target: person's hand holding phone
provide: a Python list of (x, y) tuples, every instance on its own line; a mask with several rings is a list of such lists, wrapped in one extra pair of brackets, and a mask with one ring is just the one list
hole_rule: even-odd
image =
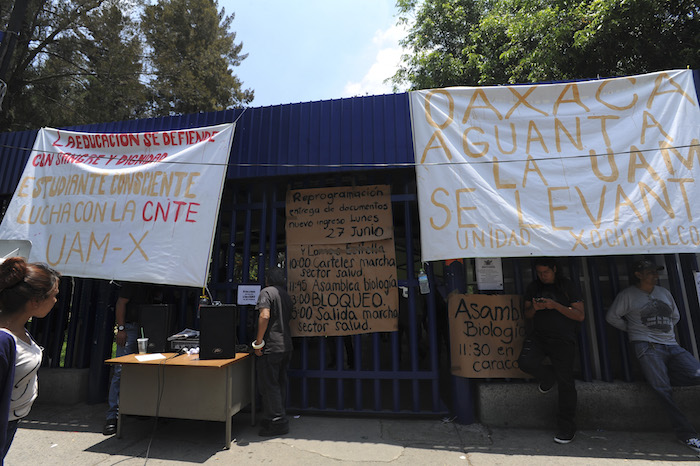
[(536, 310), (549, 309), (549, 304), (548, 306), (550, 299), (541, 297), (537, 297), (532, 299), (533, 308)]

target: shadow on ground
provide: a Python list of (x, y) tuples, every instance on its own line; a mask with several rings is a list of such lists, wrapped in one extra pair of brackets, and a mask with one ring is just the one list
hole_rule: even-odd
[(468, 459), (471, 464), (535, 464), (548, 456), (549, 462), (579, 464), (594, 463), (598, 460), (637, 460), (675, 463), (697, 461), (697, 456), (674, 440), (672, 433), (579, 431), (574, 442), (565, 446), (553, 443), (553, 431), (507, 428), (490, 429), (480, 424), (460, 425), (448, 421), (363, 418), (332, 416), (294, 416), (290, 422), (290, 434), (272, 439), (257, 436), (257, 427), (250, 426), (250, 413), (241, 412), (233, 418), (231, 450), (224, 450), (225, 423), (187, 420), (126, 417), (122, 429), (122, 438), (106, 437), (101, 434), (106, 405), (52, 406), (38, 403), (21, 425), (13, 448), (33, 448), (34, 461), (19, 461), (11, 449), (8, 464), (117, 464), (135, 464), (147, 457), (152, 460), (200, 463), (237, 460), (244, 463), (285, 461), (289, 464), (319, 463), (331, 460), (357, 463), (420, 462), (434, 460), (438, 462), (460, 458)]

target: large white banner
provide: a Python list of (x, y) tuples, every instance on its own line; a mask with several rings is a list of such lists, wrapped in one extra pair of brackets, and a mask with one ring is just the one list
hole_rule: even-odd
[(39, 132), (28, 162), (0, 227), (0, 239), (22, 239), (32, 241), (30, 260), (47, 263), (68, 276), (136, 281), (187, 286), (203, 286), (206, 281), (210, 254), (234, 130), (234, 124), (158, 132), (132, 133), (83, 133), (44, 128)]
[(465, 257), (497, 257), (539, 255), (586, 255), (697, 252), (700, 245), (700, 146), (700, 113), (691, 70), (680, 70), (593, 81), (532, 85), (437, 89), (411, 92), (411, 106), (421, 227), (422, 259), (426, 261)]

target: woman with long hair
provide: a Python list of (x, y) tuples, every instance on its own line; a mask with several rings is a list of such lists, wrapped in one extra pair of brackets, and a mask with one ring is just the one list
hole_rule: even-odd
[[(8, 335), (14, 339), (15, 353), (14, 375), (11, 370), (0, 365), (0, 370), (5, 369), (0, 376), (0, 395), (9, 388), (11, 392), (8, 408), (4, 411), (4, 399), (0, 400), (0, 429), (2, 429), (3, 421), (7, 422), (6, 430), (0, 433), (0, 440), (4, 436), (4, 444), (0, 445), (2, 460), (7, 453), (14, 437), (20, 419), (28, 414), (38, 393), (37, 373), (42, 361), (42, 348), (38, 346), (25, 327), (30, 318), (43, 318), (51, 311), (57, 301), (60, 274), (45, 264), (26, 262), (22, 257), (11, 257), (0, 263), (0, 332), (4, 341)], [(6, 356), (6, 363), (10, 358), (9, 354), (0, 354), (1, 359)], [(0, 353), (5, 347), (0, 345)]]

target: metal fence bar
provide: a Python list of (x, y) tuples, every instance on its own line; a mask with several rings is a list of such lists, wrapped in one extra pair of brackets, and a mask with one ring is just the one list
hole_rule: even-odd
[[(582, 378), (585, 381), (590, 381), (593, 379), (592, 374), (589, 339), (587, 327), (584, 325), (579, 325), (579, 335), (578, 339), (579, 347)], [(579, 278), (581, 276), (580, 267), (580, 258), (569, 258), (568, 265), (569, 265), (570, 277), (574, 286), (581, 297), (583, 295)]]
[(302, 339), (301, 356), (301, 365), (300, 372), (302, 375), (300, 376), (301, 382), (301, 409), (309, 409), (309, 390), (308, 377), (303, 374), (308, 374), (308, 353), (309, 355), (308, 346), (308, 339)]
[[(353, 367), (350, 368), (358, 372), (361, 370), (362, 364), (361, 350), (362, 340), (362, 335), (353, 335)], [(354, 379), (355, 397), (355, 409), (357, 410), (362, 409), (363, 404), (362, 387), (362, 380), (359, 376)]]
[[(335, 337), (333, 343), (335, 347), (336, 358), (335, 359), (336, 369), (339, 371), (343, 370), (344, 366), (344, 360), (343, 356), (345, 349), (345, 337)], [(338, 378), (336, 382), (337, 389), (336, 392), (336, 405), (338, 410), (343, 410), (345, 405), (344, 404), (344, 386), (343, 379)]]
[[(633, 381), (630, 357), (627, 344), (627, 333), (606, 326), (603, 335), (599, 335), (599, 338), (605, 338), (609, 331), (615, 332), (618, 348), (621, 356), (623, 376), (625, 381), (629, 382)], [(619, 283), (619, 271), (614, 258), (608, 258), (608, 273), (610, 281), (612, 295), (615, 296), (622, 290)]]
[[(393, 332), (389, 335), (392, 351), (391, 356), (392, 354), (391, 363), (392, 371), (397, 372), (400, 370), (401, 347), (401, 343), (398, 332)], [(394, 412), (398, 412), (400, 409), (400, 392), (401, 388), (398, 379), (394, 379), (392, 382), (393, 401), (392, 406)], [(376, 385), (381, 391), (381, 384), (377, 383)], [(374, 351), (379, 352), (380, 348), (376, 348)], [(380, 409), (379, 407), (374, 409)]]
[[(326, 347), (327, 339), (324, 337), (315, 337), (319, 342), (319, 349), (320, 371), (325, 373), (327, 367), (326, 362)], [(319, 396), (319, 409), (325, 409), (327, 405), (327, 401), (326, 378), (320, 378), (319, 383), (320, 387)]]
[[(700, 302), (695, 282), (695, 272), (699, 271), (696, 254), (679, 254), (681, 265), (682, 275), (684, 279), (684, 284), (687, 293), (689, 305), (689, 312), (690, 318), (693, 324), (693, 336), (696, 343), (700, 340)], [(696, 353), (696, 357), (699, 355)]]
[[(433, 292), (427, 300), (427, 331), (429, 342), (429, 359), (430, 371), (433, 375), (431, 382), (432, 408), (435, 412), (440, 410), (439, 387), (439, 372), (438, 349), (438, 336), (435, 299), (441, 299), (438, 292)], [(433, 290), (437, 290), (433, 267), (430, 263), (426, 265), (429, 282), (433, 284)]]
[[(610, 364), (610, 354), (607, 339), (605, 313), (603, 306), (602, 292), (599, 280), (591, 280), (589, 284), (591, 289), (592, 303), (590, 302), (591, 316), (594, 320), (599, 354), (599, 361), (601, 369), (601, 375), (603, 380), (609, 382), (613, 381), (612, 371)], [(599, 271), (597, 263), (598, 257), (590, 257), (585, 259), (588, 267), (589, 276), (595, 277), (599, 277)]]
[[(231, 211), (229, 215), (229, 237), (221, 240), (226, 240), (226, 287), (233, 291), (235, 280), (235, 269), (236, 261), (235, 257), (236, 245), (236, 228), (238, 216), (237, 201), (237, 193), (234, 191), (231, 197), (232, 205)], [(243, 339), (246, 344), (249, 340), (253, 341), (247, 333), (247, 316), (245, 312), (239, 312), (238, 337)]]
[(88, 367), (90, 354), (90, 342), (95, 324), (96, 314), (94, 310), (101, 306), (106, 309), (107, 326), (113, 331), (107, 335), (109, 349), (111, 350), (114, 324), (114, 308), (109, 306), (112, 298), (112, 287), (107, 280), (92, 280), (80, 279), (84, 282), (89, 282), (90, 290), (89, 296), (90, 300), (87, 306), (80, 306), (77, 313), (74, 308), (70, 315), (67, 329), (68, 339), (74, 343), (67, 343), (66, 348), (76, 346), (75, 352), (69, 359), (67, 354), (65, 367), (80, 368)]
[[(380, 335), (377, 333), (372, 333), (372, 341), (374, 350), (372, 355), (373, 365), (373, 374), (375, 377), (373, 383), (374, 405), (374, 411), (381, 411), (381, 387), (378, 375), (381, 369), (380, 358), (380, 353), (379, 349), (380, 345)], [(395, 399), (399, 399), (398, 382), (392, 386), (392, 393)]]
[(676, 257), (672, 254), (664, 254), (665, 265), (668, 276), (670, 290), (680, 314), (680, 320), (676, 325), (678, 336), (679, 344), (692, 352), (691, 335), (688, 319), (688, 315), (685, 298), (683, 300), (684, 292), (684, 284), (678, 272)]
[[(248, 283), (250, 279), (250, 262), (251, 244), (252, 240), (251, 236), (252, 230), (252, 203), (253, 205), (252, 194), (248, 191), (246, 202), (249, 207), (245, 209), (244, 214), (245, 222), (244, 231), (245, 233), (244, 238), (242, 262), (242, 275), (241, 279), (242, 283)], [(259, 276), (264, 285), (264, 270)]]
[[(403, 216), (405, 232), (406, 250), (406, 255), (407, 261), (406, 266), (407, 282), (409, 289), (413, 288), (415, 290), (417, 287), (416, 272), (414, 266), (414, 254), (411, 215), (411, 210), (409, 202), (402, 202), (403, 206)], [(417, 335), (418, 331), (416, 327), (417, 322), (416, 313), (416, 303), (415, 294), (409, 293), (408, 307), (409, 317), (409, 333), (411, 370), (414, 372), (419, 372), (418, 363), (418, 339)], [(420, 411), (420, 388), (417, 380), (413, 380), (412, 384), (412, 407), (415, 412)]]

